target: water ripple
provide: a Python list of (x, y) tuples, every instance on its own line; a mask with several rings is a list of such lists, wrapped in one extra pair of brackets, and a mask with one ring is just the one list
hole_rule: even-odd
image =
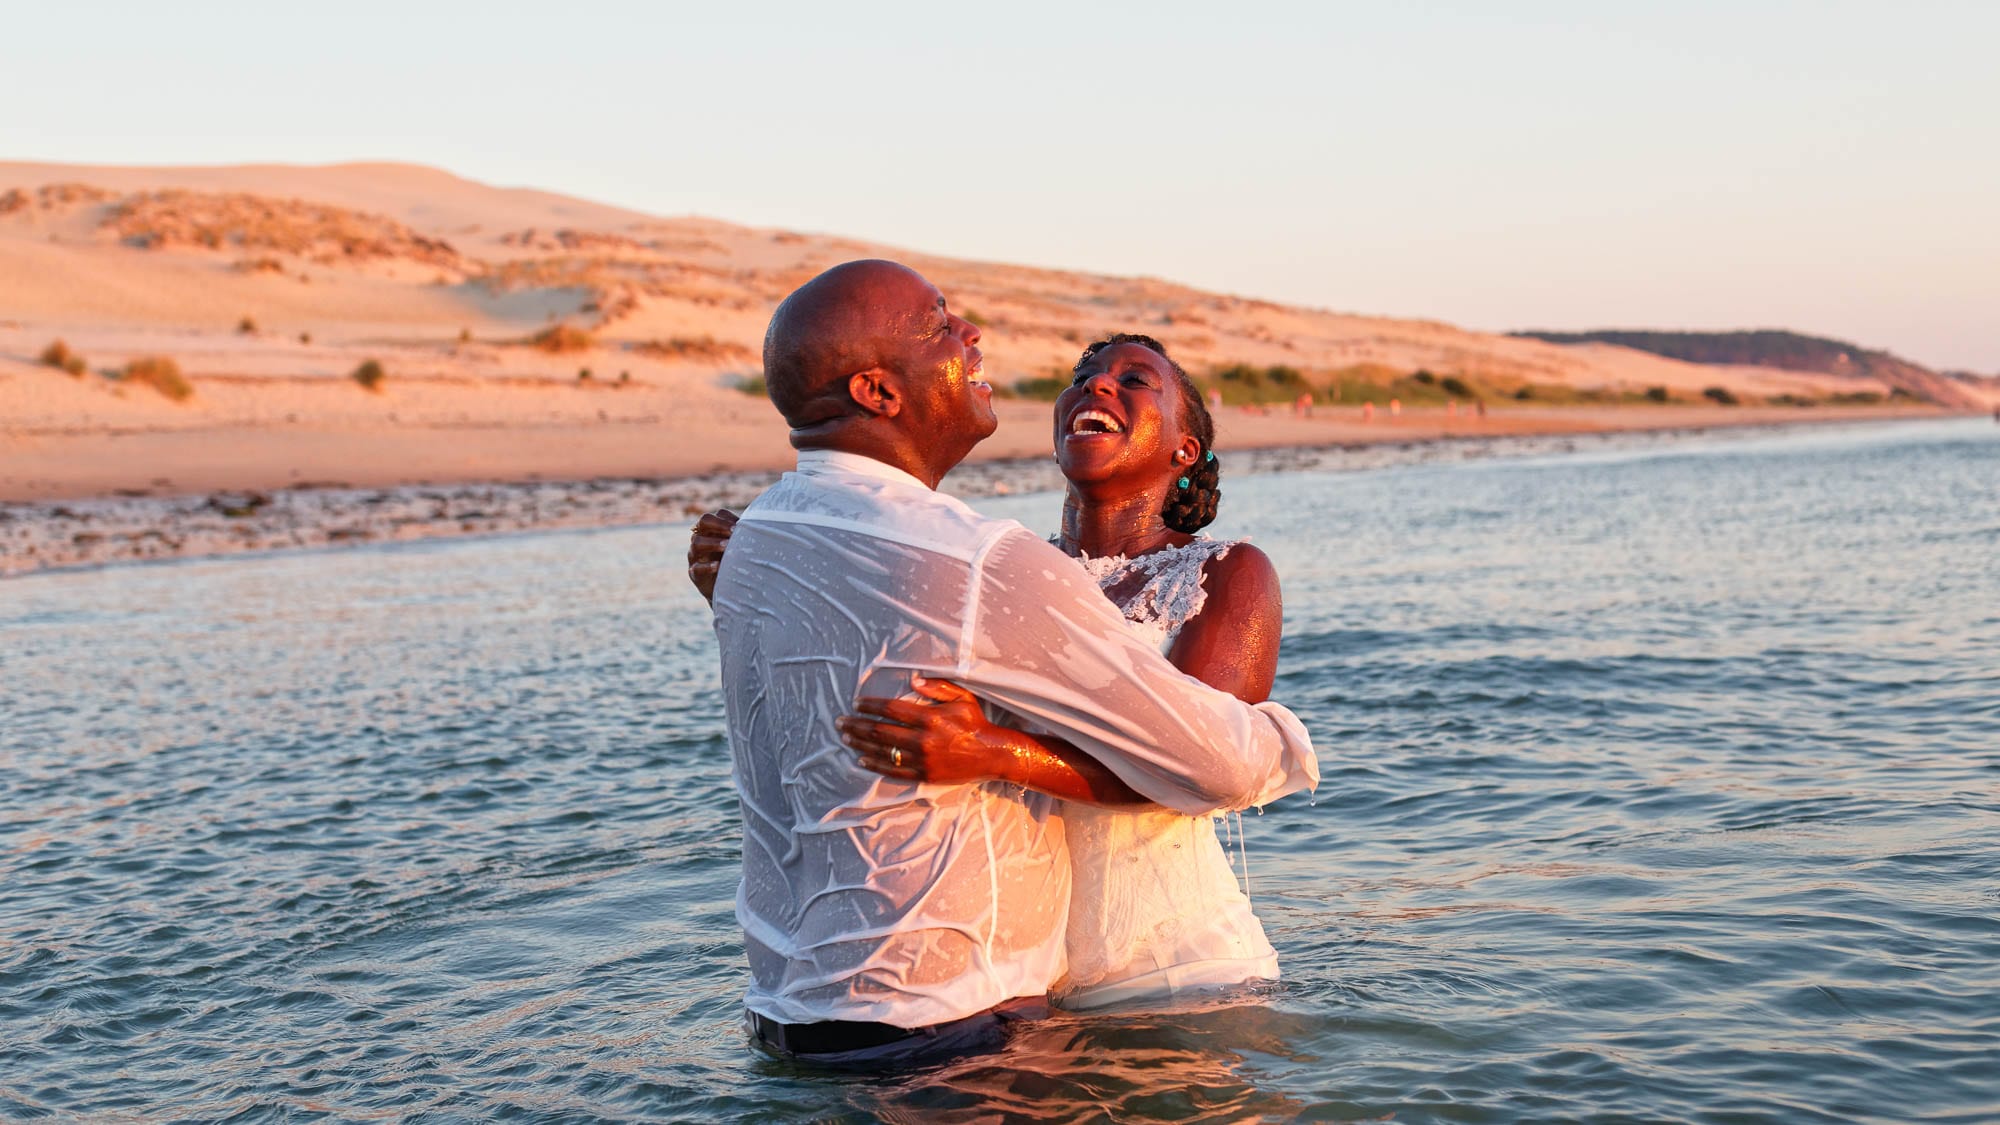
[[(1231, 485), (1222, 533), (1253, 533), (1286, 575), (1287, 640), (1277, 693), (1306, 716), (1326, 759), (1322, 792), (1245, 818), (1255, 897), (1288, 976), (1268, 997), (1186, 1011), (1050, 1019), (999, 1055), (878, 1081), (846, 1080), (751, 1054), (739, 1026), (744, 964), (733, 912), (738, 833), (707, 618), (676, 573), (683, 528), (564, 534), (48, 574), (0, 584), (0, 764), (0, 1119), (1358, 1120), (1975, 1121), (1991, 1117), (2000, 1059), (2000, 687), (2000, 444), (1991, 425), (1952, 422), (1581, 457), (1252, 478)], [(991, 510), (1046, 525), (1051, 499), (989, 500)]]

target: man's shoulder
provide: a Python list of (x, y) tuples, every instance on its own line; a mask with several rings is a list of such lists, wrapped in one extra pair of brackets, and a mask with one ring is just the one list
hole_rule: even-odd
[(814, 527), (830, 532), (857, 534), (913, 546), (970, 561), (983, 554), (992, 544), (1011, 533), (1032, 537), (1017, 521), (984, 515), (957, 498), (928, 490), (865, 478), (830, 477), (824, 474), (788, 473), (742, 512), (745, 523), (767, 522)]

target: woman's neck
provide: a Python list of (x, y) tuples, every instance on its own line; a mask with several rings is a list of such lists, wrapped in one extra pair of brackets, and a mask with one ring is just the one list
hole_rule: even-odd
[(1087, 496), (1071, 486), (1065, 499), (1062, 527), (1062, 540), (1065, 550), (1094, 557), (1139, 556), (1175, 542), (1182, 537), (1166, 527), (1163, 518), (1165, 498), (1150, 491), (1113, 498)]

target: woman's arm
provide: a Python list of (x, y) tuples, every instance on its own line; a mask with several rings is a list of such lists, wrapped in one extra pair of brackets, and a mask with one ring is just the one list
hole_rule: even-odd
[(725, 509), (719, 509), (702, 515), (692, 529), (688, 557), (688, 577), (704, 599), (712, 604), (714, 588), (721, 563), (738, 517), (738, 513)]

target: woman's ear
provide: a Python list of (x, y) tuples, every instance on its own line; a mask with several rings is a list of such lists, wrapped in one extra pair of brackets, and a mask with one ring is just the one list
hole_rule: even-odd
[(875, 367), (850, 375), (848, 379), (848, 391), (854, 402), (870, 415), (893, 418), (901, 412), (901, 399), (899, 391), (885, 370)]
[(1174, 465), (1185, 467), (1192, 466), (1202, 453), (1201, 445), (1198, 439), (1192, 435), (1186, 435), (1177, 446), (1172, 457)]

